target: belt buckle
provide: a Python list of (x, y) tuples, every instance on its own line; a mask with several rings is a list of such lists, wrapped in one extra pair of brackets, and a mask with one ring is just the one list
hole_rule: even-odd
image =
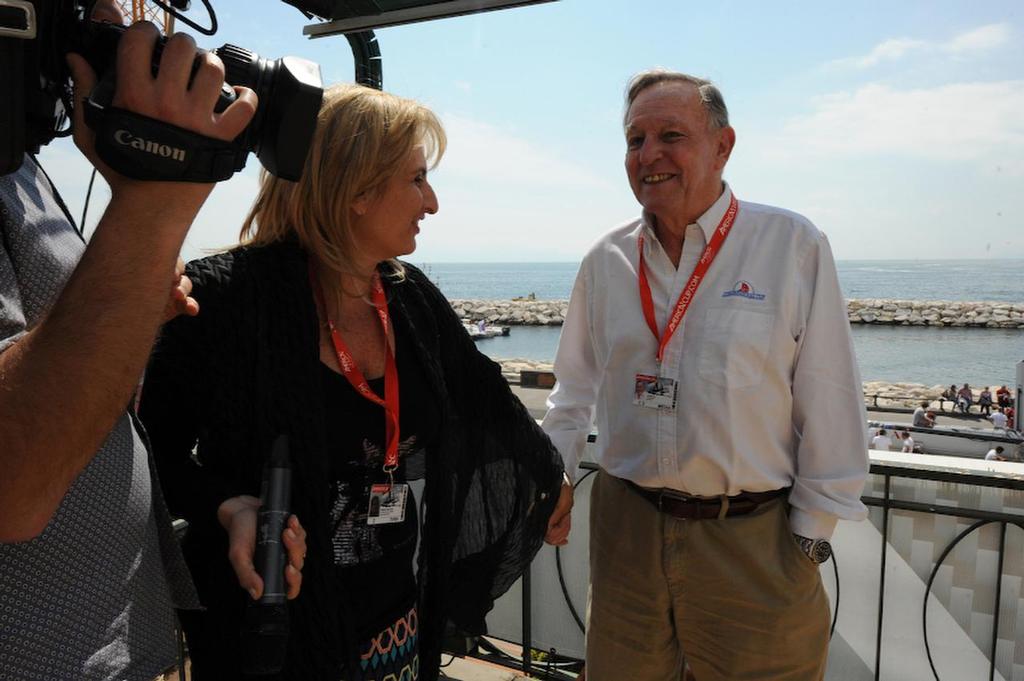
[(666, 505), (664, 502), (666, 498), (676, 500), (676, 498), (667, 494), (663, 490), (658, 492), (657, 501), (657, 508), (659, 513), (666, 513)]
[[(673, 501), (675, 504), (688, 508), (692, 507), (694, 510), (688, 514), (699, 520), (701, 499), (689, 495), (668, 493), (663, 490), (658, 493), (658, 503), (657, 505), (659, 512), (665, 512), (665, 507), (664, 500), (667, 498)], [(685, 515), (671, 514), (675, 517), (681, 520), (692, 519)]]

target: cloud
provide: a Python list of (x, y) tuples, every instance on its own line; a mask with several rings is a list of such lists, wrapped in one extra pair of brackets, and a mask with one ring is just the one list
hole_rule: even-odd
[(931, 160), (974, 161), (993, 157), (1011, 159), (1024, 154), (1024, 121), (1019, 114), (1024, 108), (1024, 80), (1015, 81), (958, 83), (924, 89), (898, 90), (882, 84), (868, 84), (855, 91), (831, 94), (815, 99), (813, 113), (791, 119), (784, 126), (776, 153), (789, 154), (795, 149), (821, 156), (859, 157), (894, 154)]
[(942, 46), (943, 50), (955, 54), (962, 54), (967, 52), (987, 50), (1000, 46), (1008, 42), (1010, 38), (1010, 28), (1007, 23), (986, 25), (958, 35), (950, 41)]
[(600, 191), (608, 190), (610, 184), (605, 175), (593, 172), (581, 163), (566, 160), (561, 152), (544, 148), (538, 142), (488, 123), (452, 114), (443, 115), (449, 145), (438, 172), (446, 181), (453, 178), (478, 180), (485, 179), (489, 184), (504, 183), (531, 186), (541, 185), (552, 191), (559, 187), (588, 188)]
[(866, 55), (858, 57), (852, 57), (831, 61), (825, 66), (833, 68), (851, 67), (861, 69), (872, 67), (884, 61), (896, 60), (913, 50), (917, 50), (925, 47), (929, 44), (924, 41), (907, 38), (896, 38), (887, 40), (877, 45)]
[(843, 58), (827, 62), (823, 67), (830, 70), (839, 69), (867, 69), (885, 62), (896, 61), (914, 52), (925, 53), (942, 53), (959, 56), (990, 50), (1008, 43), (1011, 35), (1010, 25), (1004, 23), (986, 25), (963, 32), (944, 42), (934, 42), (906, 37), (888, 39), (878, 44), (865, 55)]
[(597, 235), (637, 211), (616, 151), (611, 162), (595, 151), (544, 143), (547, 130), (528, 130), (529, 136), (498, 124), (455, 114), (442, 114), (450, 146), (431, 180), (439, 198), (440, 212), (424, 221), (414, 261), (545, 261), (578, 259)]

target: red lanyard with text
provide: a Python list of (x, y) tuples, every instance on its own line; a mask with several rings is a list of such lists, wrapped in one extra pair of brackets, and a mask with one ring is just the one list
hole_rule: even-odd
[(386, 417), (386, 448), (383, 470), (390, 476), (398, 468), (399, 450), (399, 384), (396, 360), (389, 334), (390, 322), (386, 298), (379, 274), (374, 274), (371, 287), (372, 301), (381, 324), (385, 340), (385, 350), (384, 399), (377, 395), (369, 385), (353, 358), (334, 322), (327, 314), (323, 293), (311, 263), (310, 268), (310, 278), (317, 304), (326, 319), (339, 366), (344, 376), (362, 397), (384, 408)]
[(644, 237), (642, 229), (638, 239), (639, 259), (639, 290), (643, 312), (646, 322), (659, 344), (656, 358), (660, 367), (665, 350), (672, 336), (680, 324), (695, 294), (710, 266), (720, 250), (734, 223), (738, 210), (738, 202), (734, 194), (730, 200), (729, 206), (700, 257), (686, 285), (681, 293), (666, 327), (664, 334), (660, 334), (657, 328), (652, 294), (646, 272), (644, 257)]

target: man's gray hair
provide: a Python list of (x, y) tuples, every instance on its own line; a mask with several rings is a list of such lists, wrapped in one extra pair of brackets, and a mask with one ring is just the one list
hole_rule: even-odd
[(657, 84), (668, 82), (680, 82), (696, 86), (701, 101), (707, 113), (709, 128), (724, 128), (729, 126), (729, 120), (728, 111), (721, 92), (712, 81), (687, 74), (663, 69), (657, 68), (640, 72), (633, 76), (627, 85), (624, 118), (624, 125), (626, 125), (630, 108), (641, 92)]

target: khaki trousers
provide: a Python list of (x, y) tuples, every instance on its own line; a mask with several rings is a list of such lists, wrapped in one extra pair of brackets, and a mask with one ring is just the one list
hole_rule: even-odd
[(827, 654), (830, 620), (828, 600), (816, 566), (801, 551), (790, 533), (785, 499), (770, 501), (750, 514), (717, 520), (682, 520), (661, 513), (620, 480), (600, 470), (592, 489), (590, 527), (591, 598), (588, 619), (586, 660), (588, 681), (678, 681), (685, 656), (697, 681), (817, 681), (823, 678)]

